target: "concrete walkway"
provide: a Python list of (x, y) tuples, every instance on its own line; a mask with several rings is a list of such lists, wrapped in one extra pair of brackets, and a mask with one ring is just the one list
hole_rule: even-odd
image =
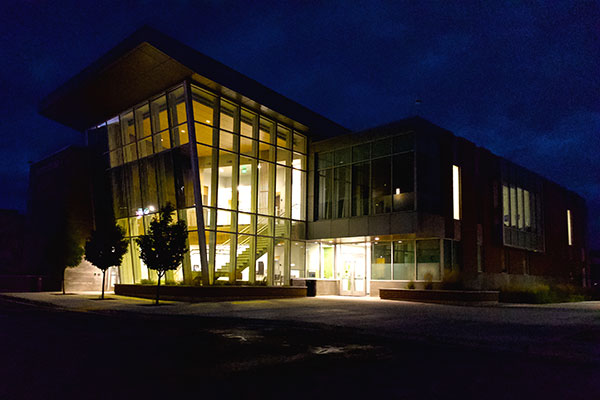
[(323, 325), (350, 328), (369, 334), (398, 337), (431, 343), (463, 345), (519, 352), (524, 351), (531, 353), (600, 363), (600, 301), (559, 304), (535, 305), (458, 306), (383, 300), (371, 297), (324, 296), (313, 298), (262, 300), (204, 303), (164, 302), (158, 307), (152, 305), (152, 300), (119, 296), (109, 293), (105, 295), (108, 300), (99, 300), (99, 293), (91, 292), (63, 295), (59, 293), (13, 293), (0, 295), (13, 301), (28, 302), (72, 311), (108, 313), (119, 312), (146, 315), (170, 315), (267, 320), (283, 322), (287, 321), (315, 326)]

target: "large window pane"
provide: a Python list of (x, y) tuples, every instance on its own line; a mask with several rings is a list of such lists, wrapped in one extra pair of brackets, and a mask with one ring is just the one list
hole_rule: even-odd
[(151, 207), (157, 209), (158, 201), (158, 195), (156, 175), (156, 161), (155, 157), (151, 157), (140, 160), (140, 172), (143, 208), (151, 209)]
[(269, 269), (272, 268), (273, 252), (273, 239), (265, 237), (256, 237), (255, 272), (255, 278), (257, 283), (267, 284), (268, 281)]
[(306, 154), (307, 152), (306, 143), (307, 145), (307, 140), (305, 136), (296, 132), (294, 132), (293, 137), (293, 150), (301, 153)]
[(193, 175), (191, 161), (191, 152), (188, 144), (173, 150), (172, 154), (173, 158), (173, 166), (175, 173), (175, 183), (177, 204), (177, 208), (184, 208), (193, 206), (195, 203), (194, 198), (193, 179)]
[(179, 125), (187, 121), (187, 116), (185, 104), (184, 90), (182, 86), (168, 93), (168, 101), (170, 112), (172, 126)]
[(371, 279), (376, 280), (391, 280), (391, 242), (374, 242), (372, 245), (372, 250), (371, 275)]
[(255, 114), (244, 109), (242, 109), (241, 114), (241, 121), (240, 131), (241, 135), (246, 136), (250, 138), (256, 138), (257, 129), (258, 123), (258, 116)]
[(334, 211), (333, 209), (334, 218), (345, 218), (350, 216), (351, 185), (351, 174), (352, 170), (350, 166), (345, 166), (341, 167), (334, 168)]
[(333, 194), (332, 185), (333, 169), (329, 169), (325, 170), (319, 171), (318, 196), (318, 219), (332, 219), (332, 200)]
[(327, 168), (333, 166), (333, 153), (331, 152), (324, 152), (322, 153), (317, 153), (316, 155), (317, 169), (322, 169)]
[(371, 157), (374, 158), (389, 155), (392, 150), (392, 138), (386, 138), (384, 139), (378, 140), (372, 143), (371, 148)]
[(256, 226), (256, 215), (254, 214), (238, 213), (238, 219), (237, 223), (238, 227), (238, 233), (252, 234), (256, 234), (255, 224)]
[(291, 153), (289, 150), (281, 148), (277, 148), (276, 154), (277, 156), (276, 161), (277, 163), (282, 165), (291, 166)]
[(127, 194), (129, 205), (129, 216), (136, 215), (136, 211), (142, 208), (142, 204), (140, 182), (140, 178), (139, 167), (137, 163), (132, 163), (125, 167), (125, 177), (127, 184)]
[(334, 275), (335, 245), (323, 244), (321, 246), (321, 262), (323, 278), (326, 279), (334, 279)]
[(414, 135), (411, 133), (403, 135), (397, 136), (393, 138), (393, 152), (398, 153), (413, 150), (414, 146)]
[(231, 151), (237, 151), (237, 147), (236, 143), (237, 135), (230, 133), (226, 131), (220, 131), (219, 146), (220, 149), (223, 149)]
[(257, 232), (255, 232), (259, 235), (266, 236), (273, 236), (273, 225), (274, 221), (273, 217), (259, 216), (257, 218)]
[(121, 115), (120, 118), (121, 123), (120, 123), (122, 135), (122, 141), (123, 145), (125, 145), (134, 142), (136, 138), (135, 131), (135, 122), (133, 112), (128, 112), (128, 113)]
[(121, 131), (119, 119), (120, 118), (116, 117), (107, 122), (107, 132), (108, 136), (109, 150), (114, 150), (122, 146), (121, 135)]
[(260, 117), (260, 126), (259, 137), (260, 141), (271, 143), (273, 142), (275, 135), (275, 125), (273, 122), (262, 117)]
[(254, 245), (255, 237), (247, 235), (239, 235), (237, 238), (236, 265), (236, 281), (249, 282), (250, 280), (250, 269), (254, 267)]
[(216, 229), (222, 231), (235, 232), (236, 228), (235, 221), (235, 212), (223, 210), (217, 210), (217, 218)]
[(209, 93), (194, 86), (192, 86), (192, 102), (193, 106), (194, 120), (203, 124), (214, 125), (214, 114), (216, 98), (215, 96)]
[(239, 183), (237, 187), (238, 193), (238, 211), (254, 212), (253, 207), (254, 202), (253, 200), (255, 196), (257, 161), (247, 157), (240, 156), (239, 175)]
[(274, 176), (274, 167), (272, 164), (265, 162), (260, 162), (258, 168), (258, 213), (262, 214), (273, 215), (274, 207), (274, 184), (273, 180)]
[(404, 240), (402, 241), (393, 241), (393, 247), (394, 251), (393, 256), (393, 280), (411, 280), (415, 279), (415, 269), (414, 248), (415, 242), (411, 240)]
[(168, 203), (174, 206), (176, 205), (175, 186), (175, 175), (171, 153), (162, 153), (156, 156), (157, 164), (157, 175), (159, 194), (159, 207), (163, 207)]
[(140, 159), (146, 157), (147, 157), (153, 154), (153, 148), (152, 137), (148, 137), (139, 141), (138, 142), (138, 155)]
[(229, 277), (231, 272), (232, 267), (231, 263), (232, 259), (232, 253), (235, 253), (235, 234), (216, 232), (215, 261), (215, 280), (220, 281), (229, 281)]
[(115, 218), (122, 218), (128, 216), (127, 196), (126, 192), (126, 188), (124, 180), (124, 168), (115, 168), (110, 170), (112, 194), (113, 203), (113, 207)]
[(236, 132), (237, 110), (237, 106), (229, 102), (222, 100), (220, 110), (220, 127), (222, 130), (226, 130), (230, 132)]
[(306, 180), (306, 172), (294, 169), (292, 172), (292, 196), (291, 215), (293, 219), (301, 220), (305, 220), (305, 208)]
[(298, 241), (294, 241), (291, 245), (291, 251), (290, 274), (290, 278), (304, 278), (305, 274), (305, 259), (306, 249), (305, 242)]
[(290, 217), (289, 203), (290, 197), (288, 190), (291, 185), (289, 185), (291, 182), (291, 168), (288, 168), (278, 165), (276, 167), (276, 179), (275, 202), (275, 215), (281, 217)]
[(320, 247), (319, 243), (306, 243), (306, 278), (320, 278)]
[(393, 156), (392, 191), (393, 189), (393, 211), (402, 211), (413, 210), (414, 206), (414, 177), (413, 152)]
[(168, 130), (153, 136), (154, 148), (155, 153), (157, 153), (168, 149), (172, 146), (170, 144), (170, 140), (169, 131)]
[(353, 192), (352, 197), (352, 216), (360, 216), (369, 215), (369, 208), (370, 188), (369, 184), (370, 172), (370, 165), (369, 161), (364, 163), (356, 164), (352, 165), (352, 188)]
[(372, 190), (373, 212), (375, 214), (387, 213), (391, 211), (391, 158), (388, 157), (380, 159), (374, 160), (372, 162), (371, 178)]
[(219, 151), (218, 187), (217, 196), (217, 207), (228, 209), (232, 209), (233, 193), (234, 168), (236, 168), (236, 160), (237, 156), (235, 154), (223, 151)]
[(135, 109), (136, 128), (137, 138), (138, 140), (146, 137), (151, 135), (151, 128), (149, 107), (147, 104), (142, 106)]
[(188, 143), (189, 142), (189, 138), (188, 127), (186, 123), (184, 123), (172, 129), (172, 139), (173, 147), (176, 147), (181, 146)]
[(284, 147), (289, 149), (291, 146), (291, 130), (280, 125), (278, 125), (277, 128), (277, 138), (276, 145), (279, 147)]
[(259, 159), (274, 162), (275, 152), (275, 147), (271, 145), (261, 142), (259, 144)]
[(196, 142), (209, 145), (213, 146), (213, 128), (205, 124), (195, 123), (195, 128)]
[(344, 148), (346, 149), (336, 150), (334, 153), (334, 166), (338, 166), (351, 163), (352, 161), (352, 148)]
[(284, 239), (276, 239), (274, 249), (274, 264), (273, 285), (278, 286), (289, 284), (286, 280), (286, 271), (289, 267), (289, 241)]
[(205, 206), (215, 206), (212, 191), (212, 181), (213, 149), (209, 147), (201, 145), (197, 145), (199, 174), (200, 182), (200, 188), (202, 199), (202, 204)]
[(417, 250), (417, 271), (418, 275), (416, 279), (428, 281), (435, 280), (440, 280), (440, 242), (437, 238), (432, 240), (420, 240), (416, 242)]
[(150, 104), (151, 117), (152, 127), (152, 132), (157, 133), (163, 131), (169, 128), (168, 113), (167, 105), (166, 96), (163, 95), (154, 100)]
[(352, 157), (354, 162), (365, 161), (370, 159), (370, 153), (371, 145), (370, 143), (366, 143), (364, 144), (358, 145), (353, 147), (353, 153)]
[(240, 139), (240, 154), (252, 157), (256, 157), (258, 155), (256, 154), (257, 148), (257, 142), (254, 140), (241, 136)]

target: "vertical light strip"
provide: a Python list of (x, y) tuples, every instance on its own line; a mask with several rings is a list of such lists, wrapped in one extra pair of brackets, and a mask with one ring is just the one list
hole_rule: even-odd
[(568, 208), (567, 211), (567, 225), (568, 241), (568, 245), (571, 246), (572, 246), (572, 227), (571, 212)]
[(453, 165), (453, 186), (452, 184), (453, 192), (453, 218), (456, 220), (460, 220), (461, 217), (460, 212), (460, 171), (459, 166)]

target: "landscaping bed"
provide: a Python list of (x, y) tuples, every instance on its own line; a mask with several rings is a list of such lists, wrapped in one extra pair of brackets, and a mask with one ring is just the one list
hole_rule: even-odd
[(499, 299), (499, 291), (479, 291), (457, 290), (430, 290), (408, 289), (386, 288), (379, 289), (380, 299), (436, 303), (498, 303)]
[[(221, 301), (244, 300), (269, 299), (289, 298), (306, 297), (308, 288), (299, 286), (232, 286), (205, 286), (161, 285), (160, 290), (160, 300), (167, 300), (193, 302), (206, 302)], [(152, 299), (156, 298), (156, 285), (117, 284), (115, 287), (115, 294), (125, 296), (145, 298)]]

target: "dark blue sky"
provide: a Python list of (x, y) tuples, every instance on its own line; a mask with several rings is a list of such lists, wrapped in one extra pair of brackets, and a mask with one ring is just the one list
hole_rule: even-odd
[[(87, 66), (144, 23), (154, 27), (352, 130), (357, 130), (396, 120), (416, 113), (449, 130), (545, 176), (585, 197), (589, 208), (592, 244), (600, 248), (600, 1), (559, 1), (537, 2), (511, 1), (328, 2), (294, 1), (283, 2), (173, 1), (34, 1), (2, 2), (0, 9), (0, 135), (0, 208), (17, 208), (25, 211), (28, 165), (69, 144), (82, 142), (82, 135), (36, 114), (38, 100)], [(413, 100), (423, 100), (418, 109)]]

